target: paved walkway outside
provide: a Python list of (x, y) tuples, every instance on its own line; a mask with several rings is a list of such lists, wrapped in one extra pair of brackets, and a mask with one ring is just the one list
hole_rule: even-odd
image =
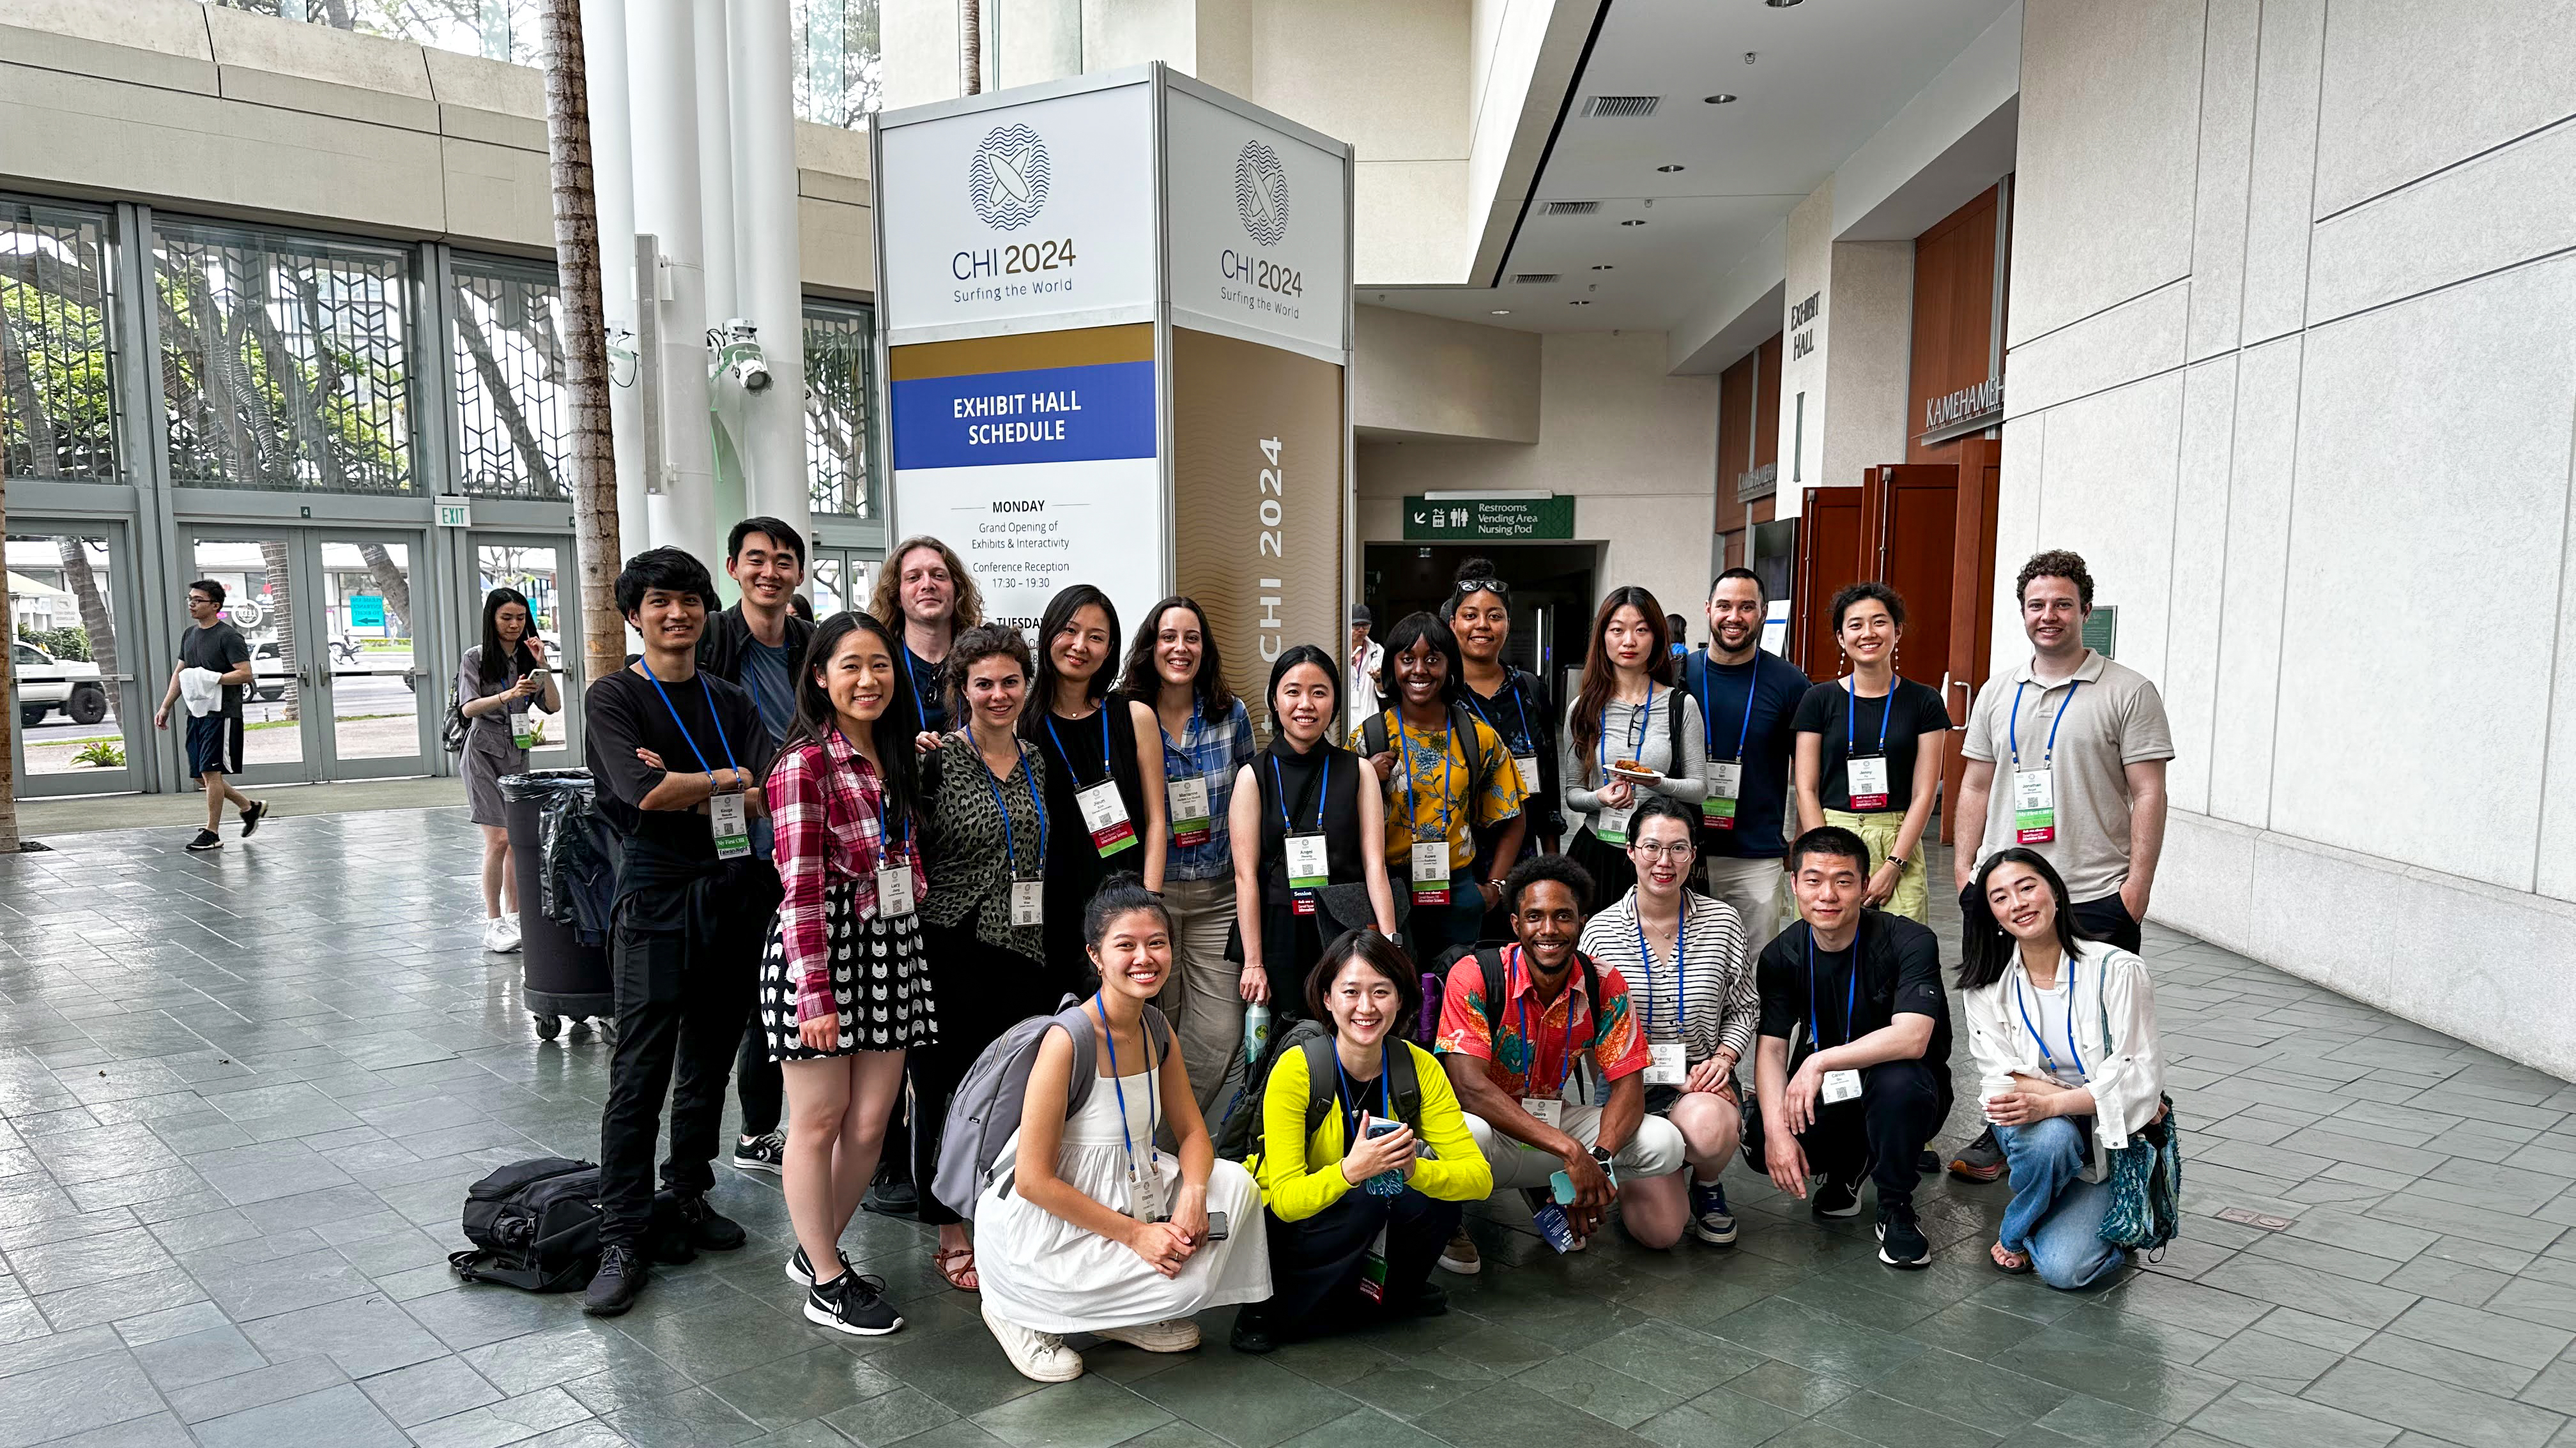
[[(594, 1155), (605, 1049), (588, 1035), (539, 1044), (515, 1001), (515, 963), (477, 953), (473, 833), (457, 809), (284, 819), (208, 858), (181, 854), (184, 832), (86, 834), (0, 867), (0, 1448), (56, 1440), (95, 1445), (650, 1444), (1185, 1445), (1583, 1445), (2147, 1445), (2260, 1448), (2576, 1446), (2576, 1089), (2170, 932), (2149, 932), (2187, 1152), (2187, 1232), (2157, 1265), (2083, 1296), (1996, 1274), (1982, 1253), (2006, 1191), (1942, 1180), (1922, 1197), (1937, 1262), (1905, 1275), (1875, 1262), (1865, 1219), (1821, 1231), (1747, 1170), (1728, 1177), (1745, 1229), (1737, 1248), (1645, 1253), (1608, 1234), (1581, 1256), (1554, 1258), (1514, 1205), (1478, 1222), (1486, 1274), (1452, 1279), (1450, 1316), (1252, 1360), (1222, 1347), (1228, 1313), (1207, 1315), (1208, 1348), (1179, 1358), (1099, 1346), (1085, 1380), (1044, 1389), (1013, 1374), (961, 1295), (942, 1290), (915, 1224), (862, 1216), (847, 1243), (864, 1269), (887, 1277), (912, 1325), (891, 1339), (853, 1342), (804, 1325), (779, 1267), (790, 1239), (775, 1180), (720, 1169), (719, 1204), (753, 1231), (751, 1248), (660, 1274), (635, 1312), (612, 1324), (583, 1320), (574, 1299), (459, 1286), (446, 1269), (464, 1186), (493, 1164), (540, 1154)], [(2278, 1231), (2216, 1219), (2235, 1208), (2293, 1221)]]

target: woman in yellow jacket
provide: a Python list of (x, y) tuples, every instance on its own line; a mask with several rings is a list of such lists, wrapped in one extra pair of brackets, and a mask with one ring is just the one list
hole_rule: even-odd
[(1357, 930), (1334, 940), (1306, 979), (1309, 1017), (1332, 1031), (1280, 1052), (1266, 1083), (1260, 1140), (1250, 1165), (1264, 1192), (1274, 1288), (1270, 1301), (1241, 1308), (1230, 1342), (1239, 1351), (1268, 1352), (1280, 1340), (1324, 1335), (1382, 1319), (1445, 1313), (1448, 1298), (1427, 1279), (1465, 1204), (1492, 1193), (1491, 1169), (1469, 1132), (1462, 1109), (1436, 1057), (1404, 1037), (1421, 1003), (1418, 972), (1399, 946), (1375, 930)]

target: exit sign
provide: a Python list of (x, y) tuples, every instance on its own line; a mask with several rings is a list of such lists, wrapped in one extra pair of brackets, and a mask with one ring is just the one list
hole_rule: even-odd
[(466, 528), (471, 526), (470, 500), (462, 497), (437, 497), (435, 501), (435, 521), (439, 528)]

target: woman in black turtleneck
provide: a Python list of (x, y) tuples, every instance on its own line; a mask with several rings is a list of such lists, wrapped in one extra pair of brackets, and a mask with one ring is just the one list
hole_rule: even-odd
[[(1329, 741), (1339, 710), (1339, 669), (1333, 656), (1309, 644), (1288, 649), (1274, 663), (1267, 692), (1273, 739), (1236, 778), (1229, 818), (1243, 955), (1241, 994), (1246, 1001), (1266, 1001), (1279, 1018), (1303, 1014), (1305, 975), (1342, 930), (1369, 924), (1391, 938), (1396, 932), (1395, 904), (1384, 857), (1384, 807), (1373, 774), (1361, 757)], [(1321, 836), (1325, 886), (1363, 885), (1368, 905), (1361, 910), (1351, 891), (1299, 888), (1291, 883), (1289, 837)]]

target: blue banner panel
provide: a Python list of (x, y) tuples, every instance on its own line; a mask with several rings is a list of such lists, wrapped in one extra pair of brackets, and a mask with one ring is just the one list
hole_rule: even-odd
[(1154, 363), (1147, 360), (1070, 367), (899, 380), (892, 383), (893, 460), (897, 470), (1149, 458), (1156, 455)]

